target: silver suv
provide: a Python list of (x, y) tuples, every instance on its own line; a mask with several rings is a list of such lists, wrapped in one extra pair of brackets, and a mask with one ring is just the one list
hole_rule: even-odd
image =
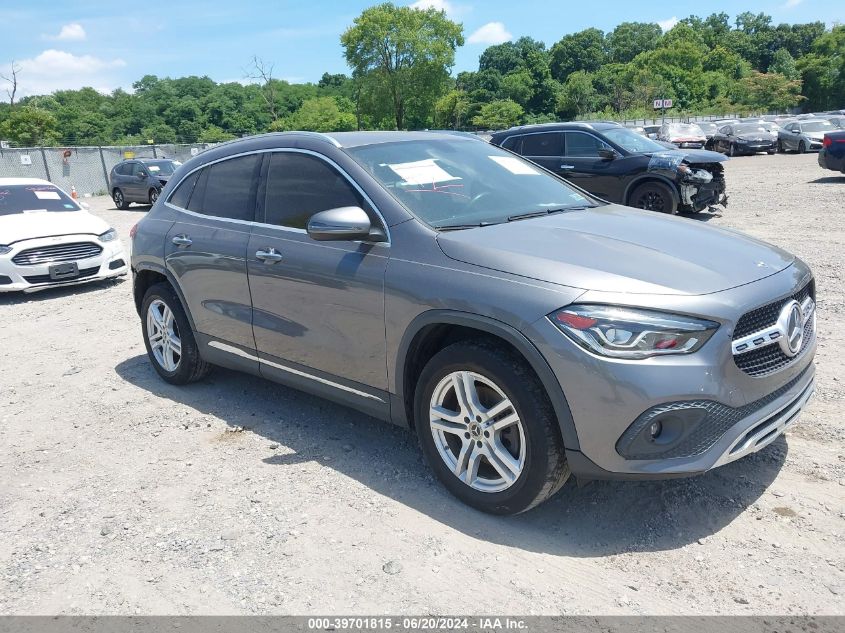
[(815, 290), (810, 269), (790, 254), (752, 238), (685, 220), (605, 203), (518, 156), (477, 139), (440, 133), (361, 132), (336, 134), (282, 133), (237, 140), (202, 153), (179, 168), (148, 215), (133, 228), (134, 294), (149, 358), (162, 379), (177, 385), (199, 380), (213, 364), (241, 370), (330, 398), (416, 431), (427, 461), (445, 486), (466, 503), (490, 513), (521, 513), (553, 495), (573, 472), (579, 478), (657, 478), (700, 473), (763, 448), (792, 424), (814, 390)]

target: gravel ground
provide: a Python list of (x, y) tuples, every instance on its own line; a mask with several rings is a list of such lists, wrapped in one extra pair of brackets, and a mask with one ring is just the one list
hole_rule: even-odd
[[(480, 514), (460, 504), (431, 478), (411, 434), (322, 400), (255, 378), (217, 369), (206, 382), (178, 389), (160, 381), (147, 361), (128, 280), (0, 298), (0, 483), (0, 614), (481, 613), (564, 614), (845, 614), (845, 456), (843, 361), (835, 352), (843, 343), (844, 178), (819, 169), (814, 154), (736, 158), (726, 164), (731, 203), (724, 215), (693, 218), (740, 229), (793, 251), (811, 265), (817, 277), (820, 339), (817, 394), (795, 429), (759, 453), (697, 478), (659, 482), (595, 482), (580, 488), (570, 481), (553, 500), (523, 516), (501, 519)], [(92, 199), (92, 210), (112, 223), (124, 239), (145, 208), (117, 212), (108, 199)]]

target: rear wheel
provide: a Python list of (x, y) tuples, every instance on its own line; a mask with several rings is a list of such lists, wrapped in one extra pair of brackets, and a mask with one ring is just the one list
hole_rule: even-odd
[(648, 182), (639, 186), (634, 190), (629, 199), (629, 206), (649, 210), (673, 214), (677, 214), (677, 204), (671, 191), (665, 184), (658, 182)]
[(117, 188), (113, 190), (112, 196), (113, 200), (117, 208), (121, 210), (127, 210), (130, 204), (126, 201), (125, 196), (121, 189)]
[(142, 306), (142, 329), (147, 352), (155, 370), (166, 381), (172, 384), (182, 385), (199, 380), (207, 375), (211, 366), (200, 357), (199, 350), (189, 322), (181, 303), (173, 290), (168, 284), (158, 283), (149, 288), (145, 294)]
[(737, 155), (735, 144), (731, 143), (729, 147), (729, 156), (734, 157)]
[(482, 511), (497, 514), (516, 514), (530, 509), (553, 495), (566, 481), (570, 473), (553, 409), (541, 384), (525, 361), (512, 353), (487, 342), (459, 342), (442, 350), (429, 361), (419, 377), (415, 399), (415, 425), (426, 460), (445, 487), (463, 502)]

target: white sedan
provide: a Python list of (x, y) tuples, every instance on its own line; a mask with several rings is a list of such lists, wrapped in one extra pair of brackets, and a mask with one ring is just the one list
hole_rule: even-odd
[(0, 178), (0, 292), (21, 291), (30, 292), (58, 285), (68, 285), (115, 277), (127, 274), (127, 259), (116, 231), (101, 219), (89, 213), (63, 191), (48, 181), (28, 178)]

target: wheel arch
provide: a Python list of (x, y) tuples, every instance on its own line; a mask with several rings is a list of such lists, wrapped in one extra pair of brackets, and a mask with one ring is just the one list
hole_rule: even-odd
[(631, 180), (626, 187), (623, 198), (623, 204), (627, 205), (634, 190), (641, 185), (650, 182), (658, 182), (668, 187), (673, 198), (676, 208), (680, 207), (680, 196), (678, 190), (677, 184), (667, 177), (653, 173), (645, 173)]
[(543, 386), (554, 409), (565, 447), (569, 450), (579, 450), (577, 434), (566, 397), (553, 371), (540, 352), (526, 336), (510, 325), (492, 318), (471, 313), (449, 310), (431, 310), (418, 315), (407, 328), (399, 346), (396, 358), (394, 383), (395, 399), (391, 414), (395, 422), (404, 426), (413, 427), (413, 405), (417, 379), (425, 364), (437, 351), (458, 340), (478, 338), (490, 340), (497, 339), (508, 345), (528, 363)]
[(171, 272), (164, 267), (151, 262), (144, 262), (133, 266), (133, 297), (138, 314), (143, 318), (141, 311), (144, 296), (149, 288), (157, 283), (166, 283), (171, 286), (180, 302), (192, 329), (196, 331), (195, 324), (182, 291)]

